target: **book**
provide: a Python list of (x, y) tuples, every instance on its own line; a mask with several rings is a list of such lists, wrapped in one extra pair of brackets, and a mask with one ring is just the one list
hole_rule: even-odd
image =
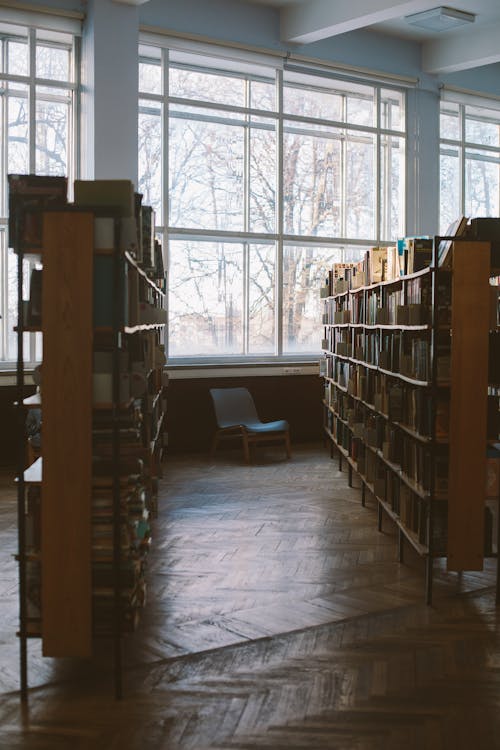
[(368, 278), (367, 283), (377, 283), (387, 280), (388, 250), (384, 247), (373, 247), (368, 250)]
[(51, 176), (8, 174), (9, 200), (9, 213), (8, 228), (9, 246), (16, 252), (41, 251), (43, 242), (42, 235), (42, 214), (44, 210), (62, 208), (67, 205), (67, 181), (66, 177)]
[(118, 217), (134, 217), (134, 211), (135, 203), (133, 182), (127, 180), (74, 180), (74, 200), (76, 205), (90, 208), (103, 207), (114, 208)]
[(453, 238), (463, 235), (467, 226), (468, 219), (464, 216), (461, 216), (449, 225), (445, 237), (447, 239), (441, 239), (438, 246), (437, 261), (438, 267), (451, 268), (451, 251), (453, 240)]
[(431, 265), (433, 253), (433, 242), (432, 238), (424, 237), (420, 238), (406, 238), (407, 266), (407, 273), (410, 274), (422, 270)]

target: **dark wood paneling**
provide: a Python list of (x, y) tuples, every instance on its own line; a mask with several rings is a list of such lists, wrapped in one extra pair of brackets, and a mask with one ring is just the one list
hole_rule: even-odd
[(247, 387), (252, 394), (260, 417), (263, 421), (286, 419), (290, 425), (292, 443), (319, 441), (322, 435), (322, 413), (321, 408), (322, 382), (317, 375), (299, 375), (295, 376), (271, 376), (219, 378), (170, 379), (168, 392), (167, 425), (169, 437), (169, 451), (203, 451), (208, 450), (215, 428), (215, 419), (209, 389), (213, 387)]

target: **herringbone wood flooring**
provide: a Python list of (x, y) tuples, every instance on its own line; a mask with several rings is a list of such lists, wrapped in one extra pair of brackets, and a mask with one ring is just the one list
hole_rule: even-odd
[(114, 701), (108, 642), (97, 642), (95, 658), (88, 662), (41, 659), (38, 640), (29, 644), (30, 705), (23, 711), (18, 697), (17, 593), (16, 567), (11, 555), (15, 550), (15, 502), (11, 482), (2, 484), (0, 514), (2, 620), (0, 634), (0, 746), (1, 750), (115, 749), (138, 750), (188, 748), (279, 748), (367, 750), (500, 748), (498, 709), (499, 702), (500, 630), (494, 599), (494, 561), (489, 561), (483, 574), (447, 574), (437, 562), (434, 607), (423, 604), (423, 562), (408, 552), (404, 566), (396, 563), (396, 538), (389, 522), (377, 533), (375, 508), (361, 508), (359, 491), (347, 487), (346, 477), (319, 447), (302, 447), (288, 463), (271, 449), (259, 449), (255, 465), (243, 466), (239, 453), (221, 453), (213, 463), (197, 456), (170, 458), (165, 467), (149, 571), (150, 599), (138, 631), (125, 640), (125, 698)]

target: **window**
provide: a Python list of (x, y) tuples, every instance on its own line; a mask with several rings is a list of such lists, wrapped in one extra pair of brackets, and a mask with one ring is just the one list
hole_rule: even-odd
[(454, 101), (442, 101), (440, 113), (440, 231), (444, 233), (452, 221), (463, 215), (470, 217), (500, 216), (500, 104), (497, 108), (482, 106), (474, 106), (472, 97), (468, 97), (468, 103), (461, 103)]
[(168, 245), (168, 351), (170, 363), (302, 359), (320, 354), (318, 287), (333, 262), (357, 259), (373, 244), (393, 241), (404, 231), (405, 119), (405, 91), (387, 86), (349, 81), (307, 70), (282, 69), (281, 62), (245, 60), (241, 62), (199, 54), (190, 50), (169, 50), (147, 44), (139, 47), (139, 191), (155, 209), (159, 234)]
[[(0, 359), (5, 363), (14, 362), (17, 355), (17, 334), (13, 331), (17, 320), (17, 256), (8, 247), (7, 227), (8, 203), (7, 173), (30, 173), (67, 176), (70, 185), (75, 175), (74, 155), (76, 151), (75, 125), (76, 69), (75, 41), (72, 34), (0, 23), (0, 138), (1, 142), (0, 217), (0, 275), (1, 293)], [(26, 333), (24, 346), (26, 358), (33, 362), (41, 359), (41, 335)], [(25, 259), (27, 265), (33, 262)]]

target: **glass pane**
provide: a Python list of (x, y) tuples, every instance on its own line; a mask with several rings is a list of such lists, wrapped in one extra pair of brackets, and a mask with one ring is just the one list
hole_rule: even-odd
[[(14, 361), (17, 357), (17, 332), (13, 330), (17, 326), (18, 318), (18, 311), (17, 300), (18, 256), (9, 248), (7, 255), (7, 275), (8, 291), (6, 328), (7, 334), (7, 349), (6, 354), (7, 360)], [(24, 266), (23, 298), (27, 300), (28, 296), (29, 262), (25, 260)], [(24, 334), (23, 339), (23, 350), (24, 360), (29, 362), (30, 356), (30, 334)]]
[(244, 227), (243, 169), (244, 161), (244, 131), (242, 127), (175, 117), (170, 119), (169, 184), (170, 202), (170, 224), (174, 226), (243, 231)]
[(7, 173), (29, 173), (28, 123), (28, 103), (27, 98), (22, 97), (8, 96), (8, 148)]
[(275, 245), (251, 245), (249, 249), (249, 273), (248, 354), (275, 354)]
[(457, 150), (446, 149), (446, 153), (442, 152), (440, 156), (440, 226), (439, 231), (443, 234), (445, 234), (449, 225), (461, 215), (460, 200), (460, 165), (458, 148)]
[(36, 75), (40, 78), (63, 81), (70, 81), (70, 50), (48, 45), (36, 44)]
[(367, 87), (363, 87), (366, 89), (364, 95), (357, 96), (353, 94), (347, 96), (347, 111), (346, 118), (348, 123), (367, 126), (375, 126), (375, 115), (374, 92)]
[(318, 322), (321, 318), (321, 302), (318, 291), (333, 263), (343, 261), (343, 254), (340, 248), (325, 248), (285, 246), (283, 253), (283, 350), (284, 354), (309, 353), (319, 353), (321, 349), (321, 333), (318, 327)]
[(346, 165), (345, 236), (353, 238), (375, 238), (376, 234), (375, 223), (375, 202), (376, 194), (375, 163), (375, 151), (373, 138), (369, 136), (362, 136), (358, 133), (351, 132), (346, 139)]
[(170, 244), (169, 291), (169, 356), (215, 356), (243, 354), (243, 313), (242, 302), (244, 297), (243, 272), (244, 261), (243, 246), (237, 243), (220, 243), (172, 240)]
[(268, 82), (256, 81), (252, 80), (250, 83), (250, 107), (258, 109), (272, 111), (276, 111), (276, 88), (274, 82), (266, 83)]
[[(143, 194), (143, 203), (154, 208), (158, 220), (162, 223), (162, 172), (162, 110), (160, 106), (146, 110), (147, 112), (141, 111), (139, 115), (138, 141), (139, 155), (139, 182), (138, 191)], [(141, 109), (146, 102), (141, 102)]]
[(449, 102), (441, 102), (440, 119), (440, 137), (455, 140), (460, 140), (460, 128), (459, 105)]
[(27, 42), (8, 40), (7, 45), (7, 69), (10, 74), (17, 75), (28, 75), (28, 46)]
[(203, 71), (184, 69), (170, 66), (169, 91), (170, 96), (231, 105), (241, 107), (245, 106), (245, 82), (243, 78)]
[(465, 212), (468, 217), (490, 217), (499, 215), (499, 175), (500, 159), (486, 152), (476, 151), (466, 151), (465, 178), (466, 187)]
[(276, 135), (274, 131), (263, 130), (252, 128), (250, 132), (250, 175), (249, 186), (250, 194), (249, 198), (250, 206), (250, 231), (275, 233), (276, 171)]
[(139, 64), (139, 91), (146, 93), (162, 94), (162, 69), (160, 64), (145, 63), (141, 62)]
[(283, 160), (284, 165), (283, 184), (284, 216), (284, 231), (289, 234), (302, 235), (335, 236), (340, 234), (341, 190), (341, 144), (340, 133), (334, 138), (324, 138), (285, 132), (284, 137)]
[(68, 170), (67, 157), (68, 135), (69, 126), (68, 121), (68, 106), (60, 103), (42, 101), (38, 99), (36, 105), (36, 174), (55, 175), (67, 176)]
[(284, 83), (283, 92), (283, 109), (285, 113), (305, 117), (339, 121), (343, 120), (343, 97), (338, 93), (325, 88), (321, 89), (318, 85), (319, 79), (316, 79), (316, 88), (309, 87), (305, 85), (301, 86)]
[(500, 112), (479, 107), (466, 107), (465, 131), (465, 141), (475, 143), (480, 145), (499, 146), (500, 144), (499, 132), (500, 122)]
[(380, 158), (381, 168), (380, 222), (380, 240), (392, 241), (404, 235), (405, 217), (405, 147), (404, 139), (393, 136), (383, 137), (381, 139), (381, 154)]
[(405, 126), (404, 95), (402, 92), (389, 89), (383, 89), (380, 91), (381, 103), (381, 127), (385, 129), (404, 130)]

